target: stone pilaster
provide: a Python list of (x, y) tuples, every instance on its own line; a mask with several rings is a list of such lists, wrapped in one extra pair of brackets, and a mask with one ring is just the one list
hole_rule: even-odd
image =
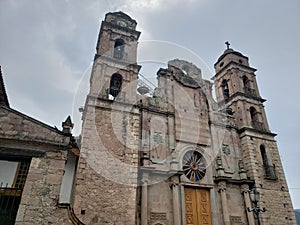
[(147, 225), (148, 223), (148, 179), (143, 179), (142, 189), (141, 204), (141, 225)]
[(241, 186), (241, 191), (244, 198), (245, 205), (247, 214), (248, 224), (251, 225), (255, 225), (255, 221), (254, 219), (253, 212), (249, 212), (247, 209), (250, 208), (251, 208), (251, 202), (250, 198), (249, 193), (250, 192), (248, 184), (245, 184)]
[(175, 176), (171, 178), (171, 183), (170, 185), (172, 189), (173, 205), (173, 213), (174, 225), (181, 225), (181, 214), (180, 203), (179, 186), (179, 177)]
[(222, 207), (223, 215), (224, 225), (230, 225), (230, 219), (228, 209), (227, 199), (226, 192), (226, 183), (223, 181), (219, 183), (219, 190), (221, 197)]

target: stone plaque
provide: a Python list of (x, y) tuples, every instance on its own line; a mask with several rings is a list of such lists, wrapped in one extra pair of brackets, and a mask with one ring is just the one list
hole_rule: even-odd
[(230, 221), (232, 225), (240, 225), (245, 224), (242, 222), (242, 218), (239, 216), (230, 216)]
[(150, 218), (151, 224), (164, 224), (159, 222), (163, 222), (167, 221), (167, 218), (166, 213), (160, 212), (151, 212), (150, 214)]

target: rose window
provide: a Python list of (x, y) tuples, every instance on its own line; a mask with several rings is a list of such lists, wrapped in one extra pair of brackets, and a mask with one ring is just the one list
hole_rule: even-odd
[(189, 151), (184, 155), (183, 160), (183, 170), (186, 177), (190, 180), (194, 182), (197, 182), (201, 180), (205, 175), (206, 171), (206, 167), (205, 162), (203, 157), (199, 152), (195, 151)]

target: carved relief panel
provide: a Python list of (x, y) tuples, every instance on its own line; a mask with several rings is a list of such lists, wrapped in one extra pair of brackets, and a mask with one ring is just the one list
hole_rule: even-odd
[(168, 141), (168, 136), (167, 119), (161, 116), (158, 116), (154, 115), (149, 118), (149, 128), (150, 128), (149, 132), (150, 158), (151, 160), (162, 161), (167, 158), (169, 154)]

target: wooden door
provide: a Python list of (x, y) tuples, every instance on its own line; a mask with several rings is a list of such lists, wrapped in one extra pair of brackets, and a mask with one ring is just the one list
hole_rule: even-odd
[(211, 216), (210, 203), (210, 199), (209, 190), (203, 189), (189, 188), (185, 188), (185, 211), (186, 225), (211, 225)]

